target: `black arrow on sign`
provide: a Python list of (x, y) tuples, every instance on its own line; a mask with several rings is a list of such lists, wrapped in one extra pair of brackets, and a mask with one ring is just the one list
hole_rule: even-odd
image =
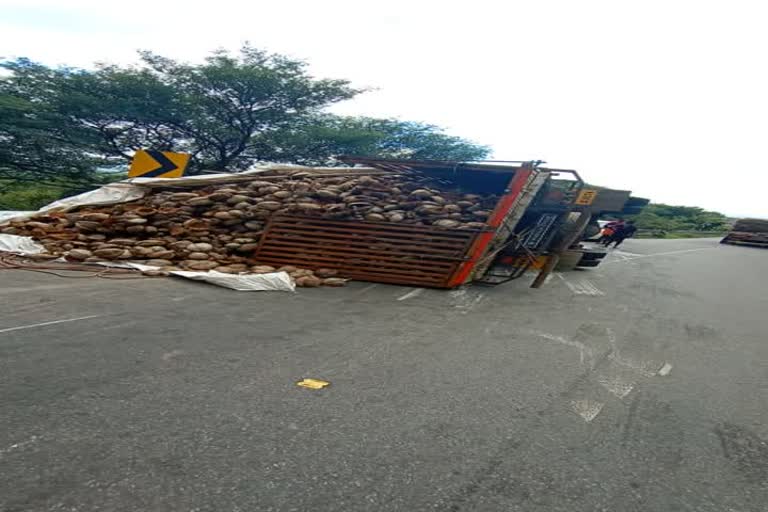
[(140, 177), (156, 177), (176, 169), (179, 167), (165, 156), (162, 152), (155, 150), (146, 150), (146, 153), (154, 159), (161, 166), (147, 173), (142, 174)]

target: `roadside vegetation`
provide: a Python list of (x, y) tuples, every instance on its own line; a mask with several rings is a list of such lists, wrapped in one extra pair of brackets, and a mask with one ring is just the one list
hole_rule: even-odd
[(629, 217), (634, 220), (638, 229), (638, 238), (693, 238), (722, 236), (729, 228), (729, 222), (726, 216), (718, 212), (708, 211), (698, 207), (676, 206), (658, 203), (650, 203), (640, 214)]
[(490, 148), (446, 133), (434, 125), (414, 121), (333, 115), (327, 108), (366, 92), (345, 80), (318, 78), (310, 75), (304, 62), (245, 45), (237, 54), (217, 50), (199, 64), (179, 62), (148, 52), (140, 52), (140, 63), (132, 67), (102, 64), (92, 69), (54, 68), (26, 59), (0, 61), (0, 209), (32, 209), (64, 195), (95, 187), (116, 170), (126, 170), (135, 150), (147, 148), (191, 153), (190, 175), (206, 171), (239, 172), (261, 162), (286, 162), (313, 165), (333, 165), (338, 154), (403, 158), (475, 160), (488, 157)]

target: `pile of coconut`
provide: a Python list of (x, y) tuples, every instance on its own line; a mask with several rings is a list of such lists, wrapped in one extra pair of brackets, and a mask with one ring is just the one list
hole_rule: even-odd
[(302, 171), (270, 171), (251, 179), (225, 184), (181, 188), (156, 188), (138, 201), (106, 206), (85, 206), (74, 211), (40, 214), (29, 219), (12, 221), (0, 227), (0, 232), (32, 237), (44, 245), (52, 256), (62, 256), (69, 260), (86, 262), (126, 260), (159, 267), (165, 271), (176, 270), (215, 271), (227, 273), (262, 273), (280, 270), (288, 271), (299, 286), (342, 285), (345, 280), (333, 269), (301, 269), (293, 267), (276, 268), (260, 264), (253, 256), (268, 221), (274, 214), (290, 214), (342, 220), (428, 225), (441, 229), (482, 229), (498, 198), (496, 196), (465, 193), (452, 187), (450, 183), (416, 175), (358, 175), (352, 172), (328, 176)]

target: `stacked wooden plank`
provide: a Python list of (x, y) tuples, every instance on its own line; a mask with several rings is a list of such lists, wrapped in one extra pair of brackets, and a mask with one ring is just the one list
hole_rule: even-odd
[(768, 248), (768, 220), (758, 219), (740, 219), (734, 225), (733, 230), (720, 242), (724, 244), (741, 245)]

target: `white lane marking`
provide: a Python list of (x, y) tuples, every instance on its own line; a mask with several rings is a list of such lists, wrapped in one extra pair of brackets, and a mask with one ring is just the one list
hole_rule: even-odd
[(465, 314), (475, 308), (484, 298), (484, 294), (480, 292), (470, 292), (465, 289), (458, 289), (450, 292), (450, 302), (454, 308), (463, 309), (463, 313)]
[(667, 362), (665, 362), (665, 363), (662, 367), (658, 372), (659, 377), (660, 376), (668, 376), (671, 371), (673, 367), (673, 365)]
[(658, 364), (651, 361), (641, 361), (628, 358), (622, 356), (615, 351), (608, 356), (611, 362), (623, 367), (634, 371), (645, 377), (652, 377), (657, 374)]
[(563, 278), (567, 287), (570, 289), (573, 294), (582, 295), (601, 296), (606, 294), (596, 287), (593, 283), (586, 279), (580, 280), (573, 282), (568, 281)]
[(642, 254), (628, 252), (615, 249), (612, 253), (612, 254), (620, 257), (625, 259), (627, 258), (643, 256)]
[(36, 443), (40, 438), (37, 436), (31, 436), (29, 439), (12, 444), (5, 448), (0, 450), (0, 456), (11, 452), (29, 445)]
[(583, 282), (584, 286), (590, 291), (592, 292), (592, 295), (600, 296), (605, 294), (603, 291), (598, 288), (595, 284), (590, 281), (585, 279)]
[(636, 383), (633, 381), (626, 380), (619, 376), (600, 376), (597, 380), (599, 384), (611, 393), (621, 399), (627, 396), (634, 388)]
[(377, 287), (378, 285), (376, 282), (365, 287), (358, 291), (359, 296), (360, 295), (365, 293)]
[(571, 292), (575, 294), (580, 295), (602, 296), (606, 294), (598, 288), (590, 281), (586, 279), (578, 280), (574, 282), (569, 281), (562, 273), (556, 272), (555, 274), (560, 280), (564, 282)]
[(425, 289), (423, 288), (414, 288), (414, 289), (398, 298), (396, 299), (399, 301), (407, 300), (408, 299), (419, 295), (425, 291)]
[(26, 329), (57, 324), (82, 320), (100, 317), (106, 315), (91, 315), (87, 316), (74, 318), (58, 320), (47, 322), (14, 327), (4, 329), (0, 329), (0, 333), (10, 332), (13, 331)]
[(179, 356), (185, 355), (187, 353), (186, 352), (182, 350), (175, 349), (171, 351), (166, 353), (164, 353), (160, 358), (164, 361), (169, 361)]
[(592, 421), (601, 411), (605, 404), (601, 402), (585, 399), (581, 400), (575, 400), (571, 401), (572, 410), (578, 414), (588, 423)]
[(580, 363), (584, 365), (586, 358), (592, 359), (593, 353), (591, 348), (580, 342), (568, 339), (564, 337), (553, 335), (546, 333), (537, 333), (538, 336), (548, 340), (555, 341), (564, 345), (574, 347), (579, 350), (580, 358)]
[(603, 265), (607, 264), (620, 262), (633, 261), (633, 260), (651, 257), (688, 253), (714, 249), (716, 247), (706, 247), (702, 248), (683, 250), (666, 252), (649, 254), (632, 257), (628, 257), (624, 259), (613, 260), (604, 262)]

